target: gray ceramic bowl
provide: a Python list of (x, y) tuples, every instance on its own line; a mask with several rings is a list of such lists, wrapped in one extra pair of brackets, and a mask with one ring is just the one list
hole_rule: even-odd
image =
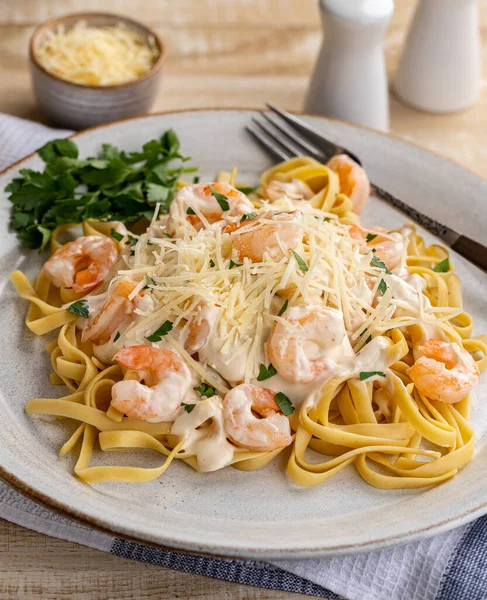
[[(165, 54), (161, 40), (152, 30), (138, 22), (118, 15), (105, 13), (75, 13), (47, 21), (35, 30), (30, 41), (29, 55), (33, 87), (38, 102), (42, 110), (51, 121), (58, 125), (74, 129), (82, 129), (106, 122), (147, 113), (153, 103), (159, 84)], [(47, 32), (54, 30), (60, 25), (64, 25), (67, 29), (74, 26), (77, 21), (86, 21), (89, 25), (100, 26), (112, 25), (123, 23), (148, 38), (152, 36), (159, 51), (159, 56), (151, 69), (134, 81), (111, 86), (82, 85), (64, 80), (46, 70), (39, 61), (37, 54), (39, 46)]]

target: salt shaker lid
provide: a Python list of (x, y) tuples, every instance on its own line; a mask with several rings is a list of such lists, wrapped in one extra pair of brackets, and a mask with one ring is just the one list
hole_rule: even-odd
[(320, 0), (321, 7), (325, 10), (345, 19), (355, 21), (364, 24), (375, 22), (390, 17), (394, 10), (394, 4), (393, 0)]

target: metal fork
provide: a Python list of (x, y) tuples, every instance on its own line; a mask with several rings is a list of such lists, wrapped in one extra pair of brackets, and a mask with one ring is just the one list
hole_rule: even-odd
[[(347, 149), (325, 138), (322, 134), (302, 120), (291, 114), (268, 103), (269, 112), (260, 111), (261, 119), (253, 118), (251, 123), (246, 128), (274, 159), (279, 161), (286, 160), (296, 156), (307, 155), (325, 164), (334, 156), (338, 154), (346, 154), (361, 166), (359, 157)], [(371, 184), (372, 195), (397, 208), (424, 228), (440, 238), (449, 246), (459, 254), (483, 270), (487, 272), (487, 247), (445, 225), (440, 223), (408, 205), (377, 185)]]

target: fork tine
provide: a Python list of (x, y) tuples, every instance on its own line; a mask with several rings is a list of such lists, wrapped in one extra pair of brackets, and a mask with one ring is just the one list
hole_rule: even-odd
[(329, 160), (333, 155), (344, 153), (348, 155), (356, 162), (361, 165), (360, 161), (356, 155), (344, 148), (332, 142), (326, 138), (317, 130), (306, 123), (302, 120), (289, 113), (270, 104), (265, 104), (273, 113), (281, 118), (292, 128), (296, 129), (303, 135), (315, 143), (325, 156), (325, 160)]
[(246, 129), (259, 143), (279, 161), (285, 161), (292, 157), (284, 153), (277, 145), (272, 138), (265, 134), (260, 131), (255, 126), (247, 125)]
[(272, 139), (279, 144), (292, 156), (298, 156), (303, 154), (302, 150), (293, 140), (286, 136), (282, 135), (278, 129), (267, 124), (267, 122), (262, 122), (254, 118), (253, 122)]
[[(267, 112), (261, 111), (260, 114), (264, 119), (285, 136), (284, 139), (288, 139), (295, 144), (299, 150), (298, 154), (304, 154), (312, 157), (321, 162), (324, 160), (323, 153), (317, 148), (295, 131), (293, 131), (286, 125), (280, 122), (276, 119), (270, 116)], [(277, 138), (281, 141), (281, 137)]]

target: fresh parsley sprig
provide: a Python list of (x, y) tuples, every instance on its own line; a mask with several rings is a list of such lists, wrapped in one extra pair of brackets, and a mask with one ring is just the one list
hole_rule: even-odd
[[(159, 138), (146, 142), (140, 152), (125, 153), (111, 144), (104, 144), (98, 157), (79, 159), (76, 142), (68, 139), (57, 139), (46, 144), (37, 151), (45, 164), (43, 171), (22, 168), (19, 176), (11, 181), (5, 188), (11, 203), (10, 227), (16, 232), (22, 245), (29, 248), (45, 248), (49, 242), (52, 231), (59, 225), (69, 223), (79, 223), (88, 218), (119, 221), (129, 225), (143, 218), (151, 219), (156, 203), (160, 203), (160, 213), (167, 213), (177, 190), (177, 183), (182, 173), (194, 170), (183, 167), (188, 158), (180, 154), (179, 139), (171, 128)], [(120, 242), (118, 232), (114, 235), (112, 229), (111, 236)]]

